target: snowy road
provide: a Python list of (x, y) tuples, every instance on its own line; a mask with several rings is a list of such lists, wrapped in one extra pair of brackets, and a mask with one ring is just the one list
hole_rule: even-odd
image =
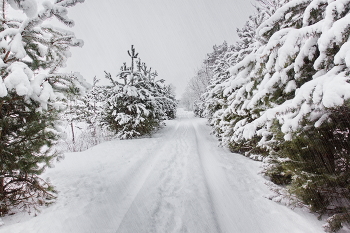
[(43, 233), (80, 233), (153, 232), (166, 233), (171, 232), (226, 233), (313, 233), (322, 232), (322, 223), (317, 221), (315, 217), (305, 212), (292, 210), (264, 198), (271, 193), (264, 183), (264, 179), (258, 174), (261, 164), (218, 147), (216, 139), (209, 134), (210, 130), (204, 119), (195, 118), (188, 112), (180, 111), (176, 120), (167, 122), (167, 126), (152, 138), (122, 141), (116, 140), (99, 145), (84, 152), (67, 154), (66, 159), (45, 173), (60, 192), (57, 203), (45, 209), (36, 217), (19, 214), (4, 218), (5, 225), (0, 227), (0, 233), (34, 232)]

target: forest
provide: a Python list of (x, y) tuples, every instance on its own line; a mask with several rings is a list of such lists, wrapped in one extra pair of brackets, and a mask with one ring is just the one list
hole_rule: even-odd
[[(201, 118), (206, 118), (220, 145), (232, 152), (262, 162), (263, 173), (275, 195), (269, 199), (293, 207), (299, 207), (308, 209), (326, 222), (324, 228), (326, 232), (336, 232), (350, 225), (350, 91), (350, 0), (255, 0), (254, 5), (255, 10), (242, 28), (237, 29), (238, 39), (232, 46), (225, 41), (208, 53), (196, 75), (190, 80), (179, 104)], [(108, 140), (121, 140), (149, 138), (165, 126), (166, 121), (176, 119), (176, 110), (178, 106), (174, 86), (165, 82), (165, 78), (158, 78), (158, 72), (147, 65), (140, 57), (133, 45), (124, 54), (129, 61), (122, 64), (118, 73), (105, 72), (105, 77), (95, 77), (91, 85), (79, 72), (61, 72), (71, 54), (69, 49), (83, 46), (83, 41), (76, 38), (73, 32), (47, 23), (53, 18), (66, 27), (73, 27), (75, 22), (67, 16), (67, 9), (85, 0), (66, 0), (44, 1), (39, 12), (36, 0), (2, 0), (0, 4), (1, 9), (0, 44), (0, 216), (7, 216), (17, 209), (36, 213), (43, 207), (53, 203), (60, 193), (50, 181), (40, 176), (57, 161), (64, 159), (64, 153), (82, 151)], [(5, 8), (22, 11), (25, 18), (12, 17)], [(191, 124), (197, 140), (198, 124)], [(195, 140), (198, 155), (205, 154), (198, 145)], [(183, 134), (187, 133), (184, 122), (182, 126)], [(103, 79), (109, 84), (101, 84)]]

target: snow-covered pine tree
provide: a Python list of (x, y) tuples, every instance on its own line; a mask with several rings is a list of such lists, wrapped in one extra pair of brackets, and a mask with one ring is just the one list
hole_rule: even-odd
[[(0, 15), (0, 71), (1, 76), (0, 83), (0, 215), (5, 214), (13, 207), (34, 209), (39, 205), (47, 204), (54, 197), (53, 188), (47, 181), (42, 180), (39, 176), (59, 153), (51, 148), (56, 142), (59, 135), (57, 127), (57, 114), (64, 105), (62, 101), (69, 92), (82, 93), (88, 85), (78, 73), (68, 75), (57, 73), (57, 69), (63, 65), (69, 55), (69, 48), (73, 46), (81, 46), (83, 41), (75, 39), (74, 33), (42, 23), (48, 19), (55, 17), (68, 26), (73, 26), (73, 21), (67, 17), (67, 8), (75, 5), (84, 0), (56, 0), (54, 4), (47, 1), (43, 3), (43, 9), (37, 12), (37, 2), (33, 0), (5, 0), (0, 2), (0, 7), (2, 11)], [(7, 6), (22, 10), (25, 14), (24, 19), (13, 19), (7, 12)]]
[(103, 119), (104, 124), (110, 129), (116, 133), (116, 137), (122, 139), (128, 139), (144, 135), (150, 134), (161, 126), (163, 120), (167, 118), (174, 118), (176, 109), (176, 100), (168, 86), (163, 85), (164, 80), (154, 80), (157, 76), (157, 72), (153, 72), (139, 59), (137, 62), (138, 55), (133, 46), (128, 53), (131, 59), (131, 64), (128, 68), (125, 62), (121, 68), (121, 72), (117, 75), (117, 79), (112, 78), (110, 74), (106, 72), (106, 77), (111, 81), (112, 85), (108, 87), (108, 91)]
[(76, 130), (78, 123), (90, 118), (90, 114), (89, 110), (85, 104), (83, 100), (83, 96), (77, 96), (77, 92), (72, 90), (72, 92), (68, 94), (66, 99), (65, 100), (66, 108), (60, 115), (62, 120), (64, 120), (68, 125), (71, 137), (68, 138), (72, 140), (67, 144), (72, 145), (69, 151), (73, 151), (74, 152), (78, 151), (75, 145), (76, 143)]
[(150, 90), (154, 99), (155, 108), (155, 112), (158, 119), (162, 120), (166, 120), (175, 119), (176, 115), (177, 101), (175, 97), (174, 87), (171, 85), (167, 85), (165, 84), (165, 80), (161, 79), (161, 80), (149, 82), (147, 89)]
[(163, 110), (165, 115), (164, 119), (169, 119), (167, 120), (175, 119), (176, 117), (176, 111), (178, 102), (176, 99), (175, 88), (176, 87), (171, 84), (167, 85), (164, 85), (160, 88), (161, 92), (160, 92), (162, 97), (163, 96), (166, 98), (162, 98), (161, 101), (163, 104)]
[(82, 100), (84, 103), (85, 108), (85, 112), (83, 116), (84, 121), (88, 124), (90, 129), (91, 129), (93, 137), (97, 137), (97, 133), (102, 116), (103, 108), (103, 103), (105, 102), (106, 98), (106, 91), (103, 86), (98, 86), (97, 84), (100, 80), (95, 77), (94, 77), (93, 81), (93, 85), (91, 89), (83, 96)]

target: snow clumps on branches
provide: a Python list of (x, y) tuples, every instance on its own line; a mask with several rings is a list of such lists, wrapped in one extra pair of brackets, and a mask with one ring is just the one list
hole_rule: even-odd
[[(53, 3), (44, 1), (40, 10), (35, 0), (5, 0), (0, 3), (1, 12), (0, 17), (0, 72), (1, 76), (0, 83), (0, 215), (6, 214), (14, 207), (32, 209), (36, 209), (38, 205), (48, 204), (55, 197), (53, 188), (50, 183), (38, 177), (44, 170), (60, 153), (54, 150), (52, 146), (56, 143), (60, 135), (58, 128), (58, 112), (64, 108), (64, 103), (68, 94), (83, 94), (89, 86), (79, 73), (67, 74), (58, 72), (59, 68), (65, 66), (66, 60), (70, 55), (69, 48), (83, 46), (83, 41), (75, 38), (74, 33), (44, 23), (49, 19), (54, 17), (68, 26), (74, 26), (73, 21), (67, 17), (67, 8), (85, 0), (57, 0)], [(24, 12), (23, 18), (14, 19), (7, 11), (7, 6)]]

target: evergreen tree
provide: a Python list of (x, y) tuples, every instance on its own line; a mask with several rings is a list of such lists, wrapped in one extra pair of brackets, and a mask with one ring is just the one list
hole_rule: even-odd
[(82, 116), (82, 117), (92, 131), (92, 137), (96, 137), (97, 132), (99, 125), (101, 121), (103, 109), (103, 103), (105, 102), (106, 98), (106, 90), (102, 87), (96, 84), (100, 81), (95, 76), (93, 80), (93, 85), (91, 89), (82, 97), (82, 100), (84, 104), (84, 110), (85, 110)]
[[(74, 33), (42, 23), (50, 18), (55, 17), (68, 26), (73, 26), (73, 21), (68, 18), (66, 9), (84, 0), (58, 0), (54, 3), (43, 2), (43, 10), (37, 12), (36, 0), (13, 0), (11, 1), (0, 1), (2, 13), (0, 17), (1, 22), (0, 33), (1, 48), (0, 53), (0, 72), (1, 76), (0, 83), (0, 214), (6, 214), (13, 207), (34, 209), (39, 205), (47, 204), (54, 196), (54, 191), (52, 185), (46, 181), (42, 180), (39, 176), (44, 170), (60, 154), (51, 148), (56, 142), (60, 133), (57, 127), (58, 113), (64, 106), (64, 100), (67, 94), (73, 92), (77, 94), (83, 93), (88, 85), (78, 73), (68, 75), (56, 72), (58, 68), (64, 65), (69, 53), (69, 48), (73, 46), (81, 46), (83, 41), (75, 39)], [(9, 18), (5, 10), (9, 5), (15, 9), (23, 10), (27, 17), (25, 20)]]
[(144, 135), (150, 134), (161, 126), (162, 120), (175, 117), (176, 101), (171, 90), (168, 86), (163, 85), (164, 80), (154, 80), (158, 76), (157, 72), (152, 72), (152, 69), (147, 67), (141, 60), (136, 60), (138, 55), (133, 46), (128, 53), (131, 59), (131, 64), (128, 68), (125, 62), (121, 68), (121, 72), (117, 75), (117, 79), (113, 79), (109, 73), (106, 73), (106, 77), (111, 81), (112, 85), (108, 87), (108, 91), (107, 96), (103, 119), (104, 124), (110, 129), (116, 133), (116, 137), (123, 139), (128, 139)]
[(75, 127), (76, 129), (78, 123), (83, 121), (91, 116), (85, 103), (83, 100), (83, 96), (77, 96), (77, 92), (75, 92), (79, 90), (72, 90), (72, 92), (68, 94), (66, 100), (65, 98), (66, 109), (60, 114), (62, 119), (68, 123), (72, 140), (72, 145), (71, 151), (77, 152), (76, 151), (75, 145), (76, 141), (76, 136)]

